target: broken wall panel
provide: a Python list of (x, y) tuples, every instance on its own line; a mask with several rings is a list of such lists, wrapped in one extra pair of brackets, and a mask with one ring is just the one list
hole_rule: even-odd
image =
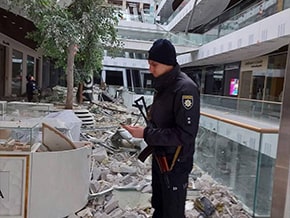
[[(6, 125), (1, 128), (1, 142), (3, 145), (0, 154), (0, 218), (38, 218), (65, 217), (83, 208), (87, 203), (89, 193), (91, 161), (91, 154), (92, 148), (90, 142), (73, 142), (59, 131), (53, 127), (43, 123), (44, 128), (42, 134), (45, 144), (52, 151), (44, 151), (39, 148), (43, 145), (37, 141), (40, 129), (38, 124), (36, 125), (22, 121), (13, 122), (11, 121), (2, 121), (1, 124)], [(7, 149), (7, 143), (11, 138), (15, 141), (15, 137), (28, 138), (29, 149), (25, 150), (15, 147), (15, 149)], [(34, 130), (37, 134), (32, 138)]]
[(55, 152), (36, 152), (31, 155), (31, 166), (32, 164), (31, 172), (30, 195), (29, 218), (39, 218), (64, 217), (74, 213), (84, 207), (87, 203), (89, 193), (90, 161), (91, 149), (88, 147), (81, 147), (81, 148), (70, 150)]
[(22, 218), (27, 217), (25, 213), (25, 206), (28, 202), (27, 193), (27, 189), (28, 173), (26, 169), (28, 169), (29, 161), (29, 155), (4, 155), (0, 153), (0, 217), (10, 218)]

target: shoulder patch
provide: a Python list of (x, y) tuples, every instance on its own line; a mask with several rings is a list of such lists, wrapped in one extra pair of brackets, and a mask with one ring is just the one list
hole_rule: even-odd
[(193, 96), (191, 95), (183, 95), (182, 98), (182, 104), (184, 108), (188, 110), (191, 109), (194, 103)]

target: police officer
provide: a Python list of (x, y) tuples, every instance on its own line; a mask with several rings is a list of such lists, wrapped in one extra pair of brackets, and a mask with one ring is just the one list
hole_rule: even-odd
[(123, 127), (129, 131), (134, 137), (143, 138), (147, 144), (153, 148), (152, 169), (152, 206), (154, 209), (153, 218), (186, 218), (184, 213), (185, 207), (186, 194), (188, 183), (188, 177), (193, 165), (193, 156), (195, 148), (195, 140), (199, 126), (200, 106), (199, 91), (196, 84), (184, 73), (180, 71), (180, 67), (176, 59), (176, 52), (174, 47), (169, 40), (163, 39), (158, 39), (153, 44), (149, 51), (148, 63), (150, 72), (154, 75), (154, 87), (156, 91), (153, 102), (149, 111), (149, 123), (146, 127), (125, 125)]
[(34, 78), (35, 77), (31, 75), (27, 75), (26, 77), (27, 81), (26, 86), (26, 93), (28, 102), (36, 102), (40, 100), (38, 98), (39, 94), (39, 89), (37, 85), (37, 83)]

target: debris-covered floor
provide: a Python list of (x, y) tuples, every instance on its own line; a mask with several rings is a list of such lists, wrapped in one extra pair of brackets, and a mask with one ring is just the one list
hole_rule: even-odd
[[(129, 109), (124, 106), (120, 100), (105, 101), (102, 99), (89, 104), (75, 105), (74, 113), (82, 120), (81, 137), (80, 141), (87, 141), (92, 146), (90, 188), (89, 199), (87, 205), (79, 211), (68, 217), (73, 218), (81, 217), (86, 218), (145, 218), (152, 217), (153, 212), (150, 201), (151, 197), (151, 161), (150, 156), (143, 164), (137, 157), (139, 153), (146, 145), (143, 140), (134, 138), (126, 131), (120, 127), (120, 123), (145, 125), (144, 119), (137, 108), (133, 107)], [(186, 204), (186, 218), (210, 217), (215, 218), (228, 218), (232, 217), (237, 218), (244, 218), (251, 217), (245, 210), (243, 205), (228, 188), (217, 183), (205, 172), (202, 171), (198, 166), (194, 165), (189, 180), (188, 192)], [(54, 104), (56, 108), (63, 108), (57, 104), (63, 101), (65, 94), (65, 88), (61, 87), (56, 87), (48, 96), (46, 100)]]
[[(86, 207), (71, 217), (76, 217), (119, 218), (152, 217), (153, 210), (150, 203), (151, 193), (151, 174), (150, 170), (151, 164), (149, 158), (143, 163), (137, 159), (138, 152), (143, 148), (144, 144), (142, 140), (132, 138), (129, 133), (120, 127), (119, 123), (122, 122), (144, 125), (143, 120), (136, 108), (129, 110), (122, 105), (117, 103), (104, 101), (100, 101), (89, 105), (87, 108), (90, 112), (95, 122), (94, 128), (88, 127), (82, 128), (82, 140), (90, 141), (93, 145), (91, 185), (89, 201)], [(199, 169), (198, 166), (194, 166), (190, 175), (187, 200), (186, 203), (186, 218), (203, 217), (239, 217), (237, 218), (251, 217), (244, 209), (242, 203), (236, 198), (232, 192), (222, 185), (217, 183), (207, 174)], [(209, 206), (204, 212), (212, 215), (207, 216), (199, 209), (205, 206)]]

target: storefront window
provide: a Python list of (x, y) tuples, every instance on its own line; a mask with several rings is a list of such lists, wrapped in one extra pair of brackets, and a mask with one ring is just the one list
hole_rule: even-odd
[(34, 57), (28, 55), (27, 58), (27, 75), (31, 75), (35, 76), (34, 73), (34, 66), (35, 64)]
[[(274, 98), (270, 97), (271, 93), (274, 93), (269, 89), (277, 89), (278, 88), (273, 86), (270, 88), (271, 84), (271, 78), (276, 77), (276, 70), (271, 69), (270, 65), (276, 65), (275, 69), (279, 64), (279, 68), (285, 65), (284, 61), (279, 60), (270, 56), (262, 56), (257, 58), (248, 60), (242, 62), (241, 69), (241, 74), (240, 93), (239, 97), (244, 98), (248, 98), (252, 99), (261, 100), (274, 101)], [(280, 71), (282, 70), (277, 70)]]
[(206, 70), (205, 81), (204, 94), (218, 95), (222, 95), (223, 93), (223, 84), (224, 72), (222, 67), (217, 67), (215, 68), (207, 68)]
[(269, 56), (268, 68), (271, 69), (285, 69), (287, 57), (287, 53), (285, 51), (285, 53), (274, 55)]
[(286, 63), (287, 57), (287, 53), (282, 53), (284, 54), (280, 54), (269, 56), (269, 63), (267, 75), (267, 79), (265, 93), (265, 100), (272, 101), (281, 101), (284, 81)]
[(22, 74), (23, 68), (23, 53), (16, 50), (13, 50), (12, 59), (12, 94), (19, 96), (21, 95), (22, 86), (23, 72)]
[(107, 70), (106, 73), (106, 80), (105, 80), (108, 85), (124, 86), (123, 85), (123, 72), (121, 71), (113, 71)]
[(252, 99), (262, 100), (263, 99), (264, 91), (265, 76), (261, 75), (254, 75), (252, 81), (253, 79), (252, 84)]
[[(6, 74), (5, 76), (5, 55), (6, 49), (4, 45), (3, 47), (0, 43), (0, 78), (5, 78)], [(5, 90), (5, 81), (6, 80), (2, 79), (0, 81), (0, 97), (3, 96), (4, 96)]]
[(37, 82), (38, 80), (38, 86), (40, 83), (39, 79), (40, 67), (40, 60), (38, 59), (36, 59), (36, 71), (35, 78)]
[(272, 101), (281, 101), (282, 99), (282, 94), (284, 81), (284, 77), (268, 77), (267, 79), (267, 83), (265, 93), (265, 100)]

